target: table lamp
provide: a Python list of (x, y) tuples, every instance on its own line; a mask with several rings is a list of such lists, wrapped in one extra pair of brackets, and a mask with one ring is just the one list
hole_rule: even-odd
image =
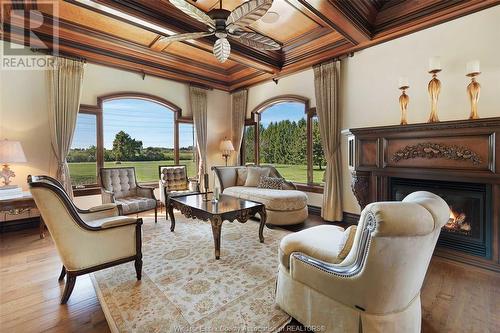
[(235, 150), (231, 140), (224, 138), (224, 140), (220, 142), (220, 147), (219, 147), (222, 152), (222, 155), (225, 159), (225, 165), (228, 166), (228, 159), (232, 152)]
[(18, 141), (13, 141), (5, 139), (6, 140), (0, 140), (0, 162), (3, 166), (0, 172), (0, 178), (3, 178), (4, 186), (7, 186), (11, 183), (10, 178), (15, 177), (15, 173), (9, 168), (9, 163), (22, 163), (27, 162), (25, 155), (20, 142)]

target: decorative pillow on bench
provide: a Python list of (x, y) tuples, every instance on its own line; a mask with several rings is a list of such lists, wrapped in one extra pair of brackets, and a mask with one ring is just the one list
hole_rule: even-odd
[(260, 181), (257, 188), (274, 189), (282, 190), (284, 185), (284, 180), (283, 178), (273, 177), (261, 176)]
[(265, 176), (265, 177), (269, 176), (269, 169), (267, 168), (255, 167), (250, 167), (248, 168), (247, 169), (247, 175), (246, 180), (244, 186), (249, 187), (255, 187), (259, 184), (261, 177)]

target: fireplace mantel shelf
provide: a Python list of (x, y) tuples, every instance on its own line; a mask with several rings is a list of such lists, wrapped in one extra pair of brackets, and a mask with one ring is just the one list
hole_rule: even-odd
[[(486, 259), (467, 255), (458, 255), (458, 260), (465, 262), (500, 271), (499, 250), (500, 190), (500, 117), (473, 120), (466, 120), (391, 126), (385, 126), (350, 129), (342, 132), (348, 137), (348, 162), (352, 177), (351, 187), (362, 209), (370, 202), (391, 200), (390, 180), (396, 178), (432, 181), (456, 181), (470, 183), (488, 184), (492, 189), (492, 203), (491, 233), (492, 241), (491, 258)], [(451, 253), (449, 257), (457, 258), (457, 253)], [(437, 252), (448, 253), (448, 249)]]

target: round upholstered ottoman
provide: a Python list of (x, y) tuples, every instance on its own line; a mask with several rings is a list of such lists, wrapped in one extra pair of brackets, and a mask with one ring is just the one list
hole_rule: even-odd
[(224, 189), (224, 194), (234, 196), (243, 199), (255, 201), (259, 202), (265, 205), (267, 214), (267, 218), (266, 223), (273, 225), (290, 225), (304, 222), (308, 218), (307, 195), (303, 192), (296, 190), (279, 190), (240, 186), (233, 186)]

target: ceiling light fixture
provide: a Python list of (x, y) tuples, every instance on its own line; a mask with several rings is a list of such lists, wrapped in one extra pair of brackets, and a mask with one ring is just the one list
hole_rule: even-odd
[(280, 16), (277, 12), (272, 11), (268, 11), (261, 19), (261, 21), (267, 24), (275, 23), (279, 20)]

